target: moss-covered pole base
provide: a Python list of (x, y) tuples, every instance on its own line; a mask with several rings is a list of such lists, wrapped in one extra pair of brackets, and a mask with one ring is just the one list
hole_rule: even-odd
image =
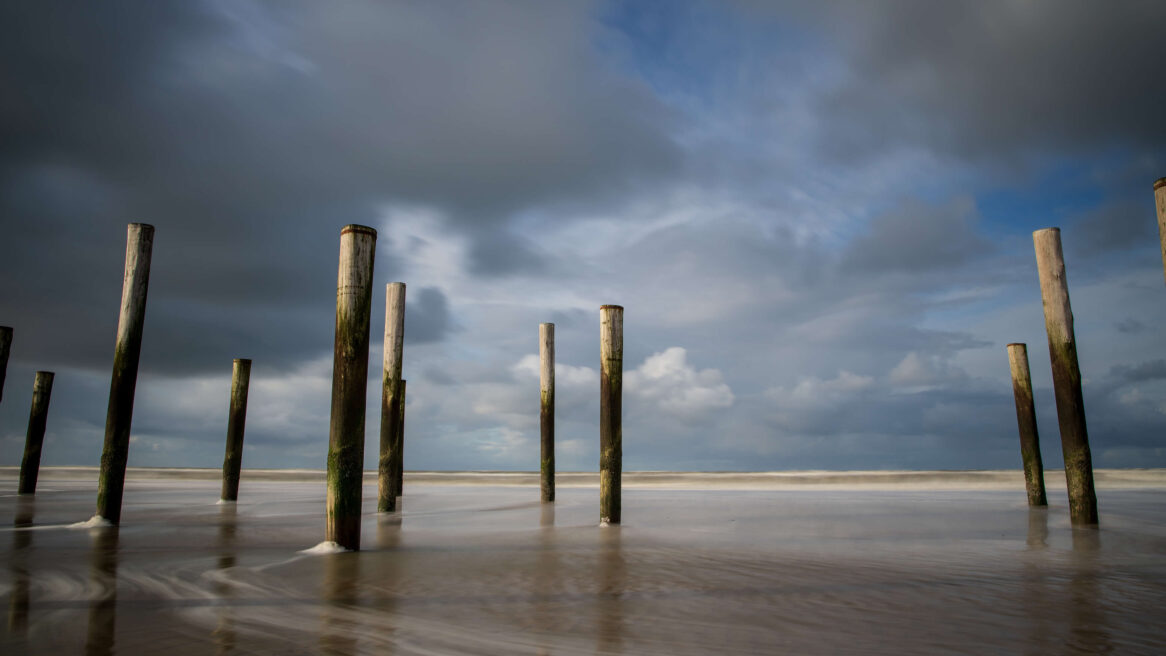
[(554, 444), (555, 412), (555, 364), (554, 323), (542, 323), (539, 327), (540, 383), (540, 497), (542, 502), (553, 502), (555, 498), (555, 467)]
[(24, 452), (20, 472), (18, 494), (35, 494), (43, 442), (54, 376), (53, 372), (37, 371), (34, 378), (34, 386)]
[(386, 285), (386, 304), (383, 357), (381, 420), (378, 465), (378, 512), (391, 512), (395, 510), (399, 484), (395, 477), (396, 471), (398, 432), (401, 423), (399, 391), (401, 383), (406, 285), (400, 281)]
[(1013, 343), (1007, 345), (1018, 425), (1021, 450), (1029, 506), (1047, 506), (1047, 501), (1043, 476), (1043, 464), (1039, 445), (1039, 441), (1026, 345), (1022, 343)]
[(1059, 228), (1046, 228), (1033, 233), (1034, 245), (1039, 275), (1063, 454), (1072, 524), (1085, 526), (1098, 524), (1098, 513), (1074, 332)]
[(393, 481), (394, 497), (403, 497), (403, 458), (404, 450), (403, 446), (404, 438), (407, 381), (403, 378), (400, 382), (398, 397), (398, 426), (393, 447)]
[(622, 433), (622, 375), (623, 353), (623, 307), (616, 305), (603, 305), (600, 310), (601, 338), (600, 415), (600, 525), (619, 524), (621, 519)]
[(366, 398), (372, 283), (376, 237), (374, 228), (349, 224), (341, 232), (336, 313), (333, 378), (327, 473), (326, 541), (334, 542), (345, 549), (358, 550), (360, 545), (361, 498), (365, 433)]
[(6, 369), (9, 357), (11, 344), (13, 336), (13, 328), (5, 326), (0, 326), (0, 401), (2, 401), (4, 384), (6, 376)]
[(104, 443), (99, 476), (96, 515), (114, 524), (119, 524), (137, 378), (154, 234), (154, 226), (135, 223), (128, 226), (123, 288), (106, 422)]
[(234, 359), (233, 364), (232, 381), (230, 395), (230, 403), (221, 495), (223, 501), (237, 501), (243, 450), (251, 359)]
[[(1154, 186), (1154, 191), (1163, 260), (1164, 274), (1166, 274), (1166, 176), (1155, 181)], [(0, 382), (2, 382), (2, 372), (0, 372)]]

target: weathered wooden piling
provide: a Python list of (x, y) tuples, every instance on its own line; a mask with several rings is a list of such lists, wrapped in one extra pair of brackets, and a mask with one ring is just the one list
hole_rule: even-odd
[(251, 359), (235, 359), (233, 363), (228, 424), (221, 494), (221, 501), (237, 501), (240, 476), (246, 417)]
[(137, 376), (149, 279), (154, 227), (148, 224), (132, 223), (127, 227), (127, 244), (122, 295), (105, 431), (105, 436), (98, 484), (97, 515), (114, 524), (120, 522), (120, 517)]
[(402, 405), (398, 397), (401, 384), (406, 285), (400, 281), (386, 285), (386, 309), (385, 318), (381, 416), (378, 467), (378, 512), (390, 512), (395, 510), (395, 499), (398, 494), (399, 481), (395, 478), (399, 444), (400, 414)]
[(1155, 181), (1154, 186), (1154, 191), (1163, 260), (1164, 270), (1164, 274), (1166, 274), (1166, 176)]
[(1022, 343), (1013, 343), (1007, 345), (1018, 425), (1020, 444), (1029, 506), (1047, 506), (1047, 501), (1043, 476), (1043, 466), (1039, 443), (1029, 364), (1026, 345)]
[(555, 468), (554, 445), (555, 411), (555, 366), (554, 323), (541, 323), (539, 327), (540, 381), (540, 489), (542, 502), (553, 502), (555, 498)]
[(600, 525), (619, 524), (621, 519), (622, 429), (623, 307), (616, 305), (603, 305), (600, 310), (601, 340), (600, 415)]
[(35, 494), (47, 417), (54, 377), (54, 372), (37, 371), (34, 378), (34, 386), (24, 452), (19, 477), (18, 494)]
[(376, 232), (373, 228), (357, 225), (347, 225), (341, 232), (336, 312), (332, 397), (327, 468), (326, 539), (348, 550), (358, 550), (360, 543), (361, 495), (365, 433), (366, 396), (372, 283), (375, 251)]
[(0, 401), (2, 401), (4, 384), (6, 376), (6, 369), (9, 357), (11, 344), (13, 336), (13, 328), (5, 326), (0, 326)]
[(393, 474), (394, 496), (398, 498), (403, 496), (403, 450), (406, 402), (407, 381), (403, 378), (400, 382), (398, 398), (398, 427), (393, 448)]
[(1047, 333), (1072, 524), (1077, 525), (1094, 525), (1098, 523), (1098, 514), (1074, 331), (1059, 228), (1047, 228), (1033, 232), (1034, 245), (1039, 276)]

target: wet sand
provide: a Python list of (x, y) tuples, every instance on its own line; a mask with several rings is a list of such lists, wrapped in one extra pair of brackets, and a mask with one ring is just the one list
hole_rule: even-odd
[[(47, 469), (35, 499), (14, 496), (15, 479), (0, 470), (0, 601), (7, 610), (0, 653), (187, 654), (436, 654), (1083, 653), (1166, 653), (1166, 488), (1161, 471), (1099, 476), (1100, 531), (1071, 529), (1062, 488), (1049, 481), (1050, 510), (1029, 511), (1022, 488), (964, 472), (874, 479), (888, 473), (797, 473), (803, 480), (790, 484), (791, 475), (648, 474), (624, 490), (624, 526), (599, 529), (597, 489), (584, 481), (560, 487), (557, 504), (539, 504), (537, 486), (512, 483), (517, 475), (418, 475), (407, 479), (402, 513), (365, 515), (360, 553), (302, 555), (323, 538), (324, 488), (314, 473), (282, 474), (274, 480), (244, 473), (238, 505), (217, 505), (218, 472), (130, 474), (121, 528), (65, 528), (92, 515), (96, 485), (87, 475)], [(375, 484), (364, 488), (365, 511), (375, 509)]]

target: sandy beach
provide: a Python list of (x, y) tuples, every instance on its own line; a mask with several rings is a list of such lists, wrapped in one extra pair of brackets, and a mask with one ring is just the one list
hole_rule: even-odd
[(8, 610), (1, 647), (4, 653), (558, 654), (937, 653), (1161, 653), (1166, 643), (1159, 612), (1166, 600), (1166, 491), (1161, 470), (1099, 471), (1100, 530), (1074, 530), (1069, 524), (1063, 489), (1049, 476), (1050, 509), (1028, 510), (1018, 472), (813, 472), (748, 474), (631, 473), (626, 481), (622, 527), (597, 527), (597, 491), (584, 474), (564, 484), (555, 505), (539, 504), (537, 486), (520, 483), (534, 474), (421, 473), (407, 478), (402, 512), (377, 516), (374, 485), (366, 485), (361, 552), (320, 555), (307, 554), (323, 537), (324, 489), (318, 472), (245, 472), (238, 504), (218, 505), (217, 470), (130, 470), (121, 527), (69, 527), (92, 516), (95, 487), (87, 470), (46, 468), (36, 498), (16, 497), (12, 473), (0, 470), (0, 548), (6, 565), (0, 573), (0, 597)]

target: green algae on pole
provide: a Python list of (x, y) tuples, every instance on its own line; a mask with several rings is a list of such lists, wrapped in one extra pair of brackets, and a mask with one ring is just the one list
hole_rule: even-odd
[(11, 344), (13, 336), (13, 328), (5, 326), (0, 326), (0, 400), (2, 400), (7, 364), (9, 357)]
[(19, 476), (18, 494), (35, 494), (47, 417), (54, 377), (54, 372), (37, 371), (34, 378), (34, 386), (29, 419), (26, 436), (25, 448)]
[(1089, 526), (1098, 524), (1097, 505), (1074, 331), (1059, 228), (1047, 228), (1033, 232), (1035, 251), (1043, 304), (1069, 500), (1071, 521), (1073, 525)]
[(116, 525), (120, 522), (120, 517), (138, 368), (143, 330), (154, 232), (154, 226), (132, 222), (127, 229), (127, 244), (122, 295), (105, 430), (104, 444), (100, 467), (96, 516)]
[(1013, 343), (1007, 345), (1017, 418), (1022, 458), (1029, 506), (1048, 506), (1043, 477), (1043, 465), (1041, 456), (1026, 345), (1022, 343)]
[(604, 305), (600, 307), (601, 341), (600, 420), (600, 525), (619, 524), (621, 520), (622, 432), (622, 376), (623, 354), (623, 307), (616, 305)]
[(394, 454), (392, 471), (393, 471), (394, 498), (403, 496), (403, 449), (405, 418), (407, 380), (401, 379), (398, 397), (398, 428), (393, 449)]
[(248, 397), (249, 379), (251, 364), (251, 359), (234, 359), (233, 364), (228, 425), (221, 492), (221, 501), (237, 501), (242, 457)]
[(386, 303), (383, 358), (381, 418), (378, 466), (378, 512), (390, 512), (395, 510), (399, 486), (397, 478), (397, 461), (400, 455), (397, 450), (400, 442), (398, 433), (401, 422), (400, 414), (402, 406), (398, 397), (401, 384), (406, 285), (400, 282), (386, 284)]
[(360, 545), (361, 493), (364, 454), (366, 398), (372, 283), (376, 238), (376, 232), (373, 228), (357, 225), (347, 225), (341, 232), (336, 310), (333, 378), (327, 467), (326, 540), (348, 550), (358, 550)]
[(1164, 275), (1166, 275), (1166, 177), (1157, 179), (1154, 184), (1154, 188), (1155, 200), (1162, 252), (1164, 269)]
[(555, 401), (555, 366), (554, 323), (541, 323), (539, 327), (540, 385), (540, 497), (542, 502), (553, 502), (555, 498), (555, 466), (554, 447)]

